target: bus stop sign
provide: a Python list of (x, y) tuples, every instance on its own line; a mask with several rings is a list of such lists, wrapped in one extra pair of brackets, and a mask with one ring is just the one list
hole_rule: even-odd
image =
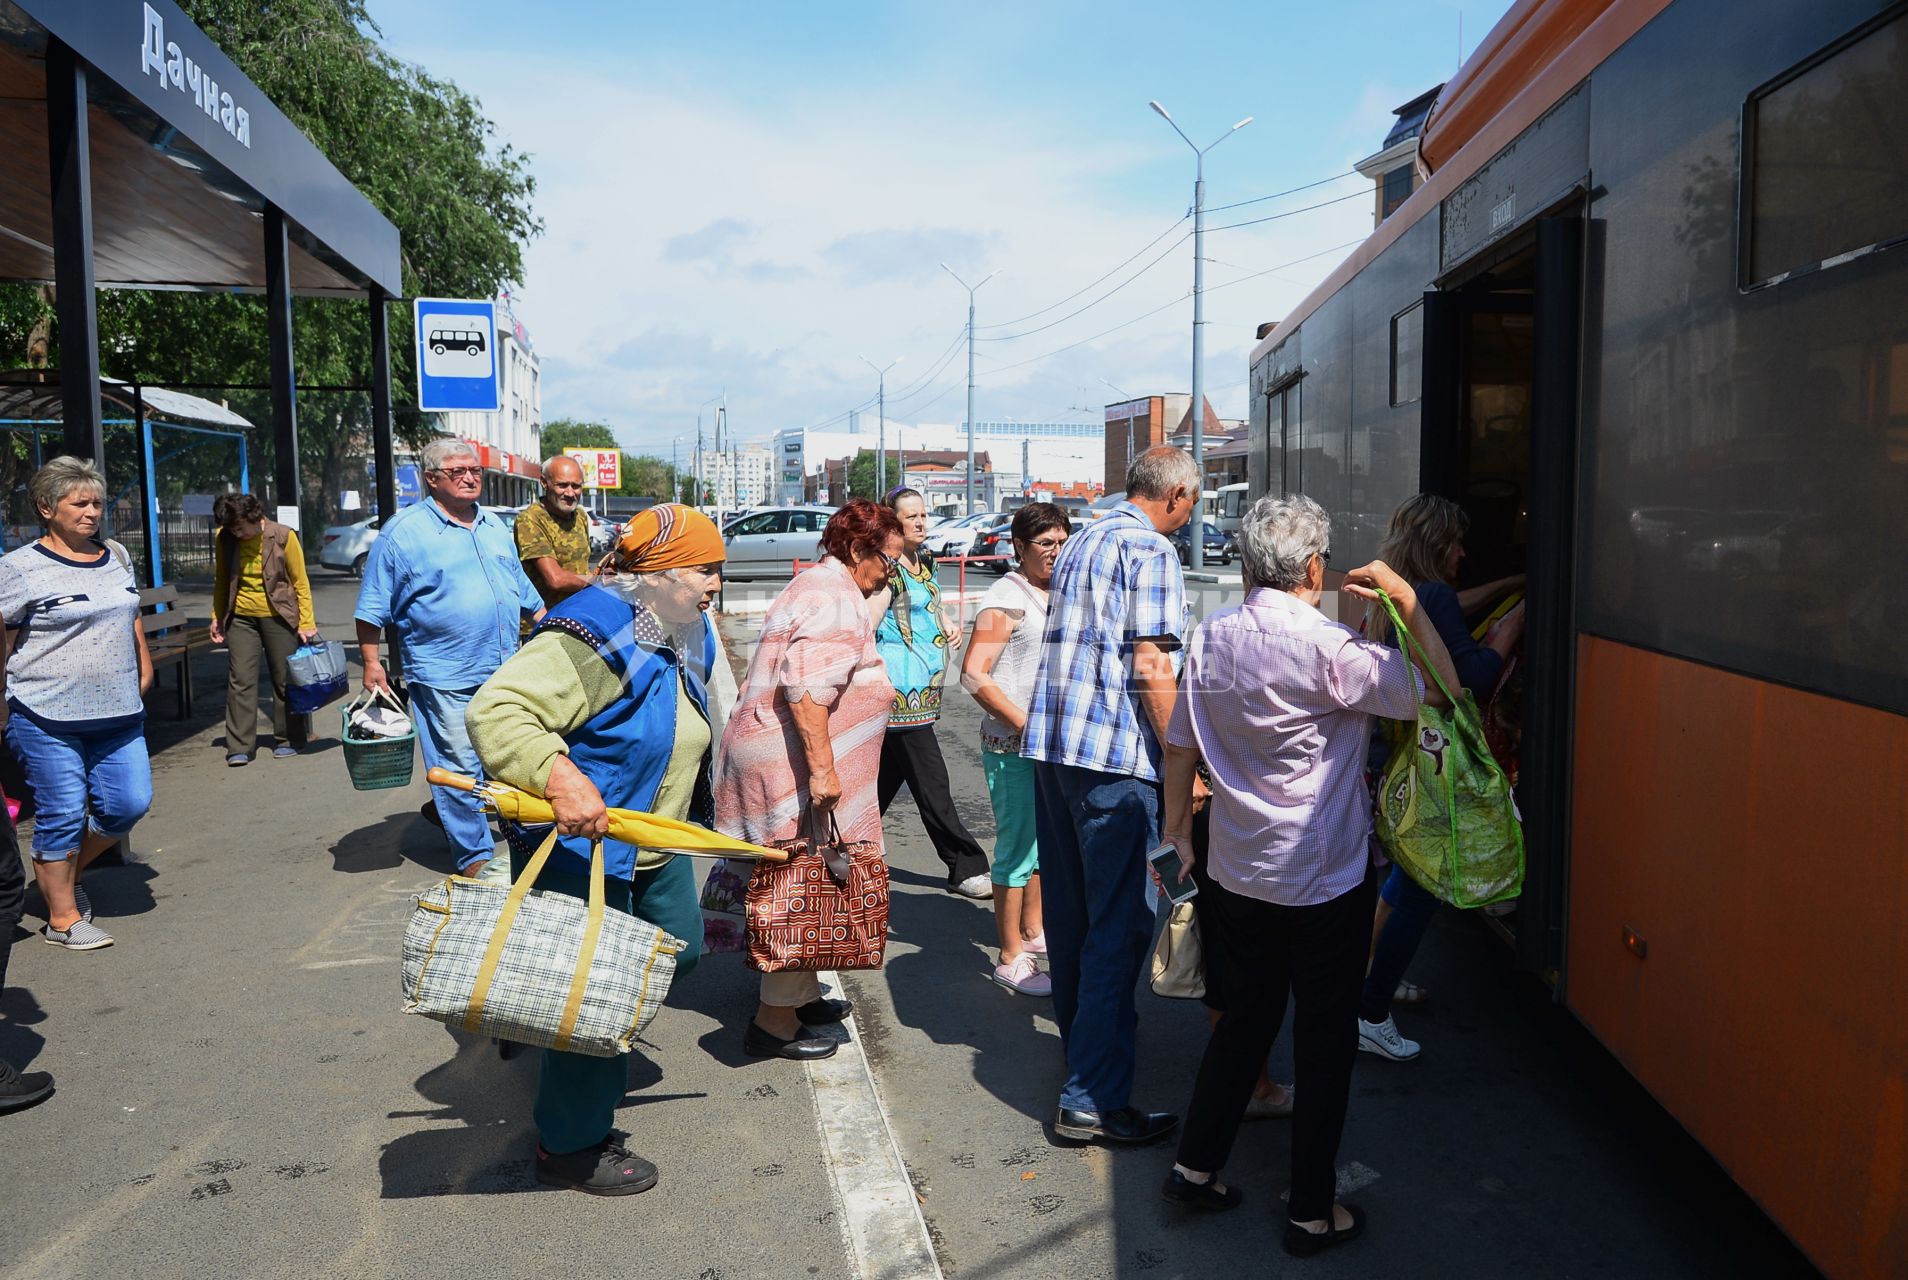
[(501, 406), (496, 357), (496, 305), (494, 301), (422, 298), (414, 299), (414, 315), (419, 409), (426, 412), (469, 411), (498, 412)]

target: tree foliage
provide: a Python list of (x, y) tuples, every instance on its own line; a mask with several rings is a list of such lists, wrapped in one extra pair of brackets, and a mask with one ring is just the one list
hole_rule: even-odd
[[(179, 0), (184, 11), (400, 231), (405, 295), (487, 297), (522, 275), (522, 247), (542, 229), (531, 207), (535, 186), (527, 156), (500, 142), (473, 96), (384, 50), (363, 0)], [(98, 297), (101, 365), (105, 375), (152, 384), (263, 384), (269, 380), (264, 305), (258, 297), (103, 289)], [(301, 392), (298, 424), (308, 510), (320, 514), (345, 486), (348, 462), (370, 450), (368, 392)], [(299, 383), (369, 387), (371, 358), (368, 307), (354, 300), (297, 299), (294, 310), (294, 367)], [(34, 328), (45, 326), (48, 310), (41, 289), (0, 285), (0, 365), (26, 364)], [(389, 312), (398, 431), (414, 444), (434, 433), (430, 421), (402, 403), (414, 381), (408, 304), (396, 303)], [(270, 475), (272, 445), (266, 396), (233, 393), (231, 405), (260, 425), (254, 475)]]
[(549, 457), (568, 448), (617, 449), (621, 455), (621, 485), (617, 492), (621, 495), (666, 500), (670, 492), (670, 465), (666, 460), (650, 455), (634, 455), (621, 450), (612, 429), (605, 424), (585, 422), (564, 418), (543, 423), (541, 438), (545, 456)]

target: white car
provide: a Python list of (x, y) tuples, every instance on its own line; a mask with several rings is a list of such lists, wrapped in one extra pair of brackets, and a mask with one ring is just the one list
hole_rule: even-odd
[[(371, 517), (351, 524), (327, 527), (321, 537), (318, 557), (320, 565), (361, 577), (368, 554), (378, 535), (382, 522), (381, 518)], [(485, 505), (485, 510), (503, 521), (507, 528), (513, 528), (518, 509)]]
[(950, 520), (930, 531), (925, 544), (930, 552), (938, 557), (961, 556), (970, 552), (976, 536), (1001, 518), (998, 512), (981, 512)]
[(381, 518), (373, 517), (350, 524), (328, 527), (322, 535), (319, 548), (319, 563), (324, 567), (346, 572), (361, 577), (366, 558), (381, 525)]
[(775, 575), (791, 573), (795, 559), (813, 563), (821, 557), (820, 535), (835, 509), (819, 507), (801, 507), (768, 510), (746, 515), (727, 524), (723, 530), (727, 551), (726, 572), (732, 576)]

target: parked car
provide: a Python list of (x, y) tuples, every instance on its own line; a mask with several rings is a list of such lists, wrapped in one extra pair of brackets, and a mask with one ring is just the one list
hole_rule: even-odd
[(977, 571), (982, 569), (1002, 575), (1013, 567), (1015, 554), (1011, 534), (1012, 516), (994, 516), (994, 523), (981, 526), (974, 535), (973, 544), (967, 554), (971, 557), (1005, 556), (1007, 559), (983, 560), (974, 566)]
[(382, 524), (381, 518), (372, 517), (350, 524), (328, 527), (321, 536), (318, 559), (321, 566), (361, 576), (367, 555)]
[[(1217, 525), (1209, 521), (1196, 522), (1204, 530), (1204, 563), (1210, 564), (1230, 565), (1236, 554), (1236, 547), (1231, 537), (1221, 532)], [(1196, 523), (1190, 521), (1171, 535), (1171, 540), (1183, 565), (1191, 567), (1191, 540)]]
[(764, 510), (729, 522), (723, 529), (728, 555), (726, 571), (730, 576), (775, 575), (791, 573), (794, 560), (813, 562), (821, 557), (820, 534), (835, 509), (816, 506)]
[(592, 557), (597, 558), (607, 554), (612, 549), (622, 528), (620, 524), (590, 511), (588, 515), (589, 523), (589, 538)]
[(927, 539), (926, 546), (937, 557), (959, 556), (969, 554), (976, 536), (982, 530), (1001, 518), (997, 512), (980, 512), (952, 519), (934, 528)]

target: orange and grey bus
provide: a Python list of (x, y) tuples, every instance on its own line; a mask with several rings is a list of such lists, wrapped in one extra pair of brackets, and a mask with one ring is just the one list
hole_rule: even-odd
[(1304, 491), (1329, 508), (1340, 568), (1374, 556), (1390, 510), (1419, 490), (1447, 494), (1469, 511), (1472, 576), (1529, 575), (1520, 790), (1530, 869), (1510, 928), (1517, 954), (1829, 1275), (1908, 1276), (1908, 507), (1908, 4), (1841, 0), (1518, 0), (1436, 101), (1419, 140), (1419, 188), (1251, 353), (1251, 476), (1255, 494)]

